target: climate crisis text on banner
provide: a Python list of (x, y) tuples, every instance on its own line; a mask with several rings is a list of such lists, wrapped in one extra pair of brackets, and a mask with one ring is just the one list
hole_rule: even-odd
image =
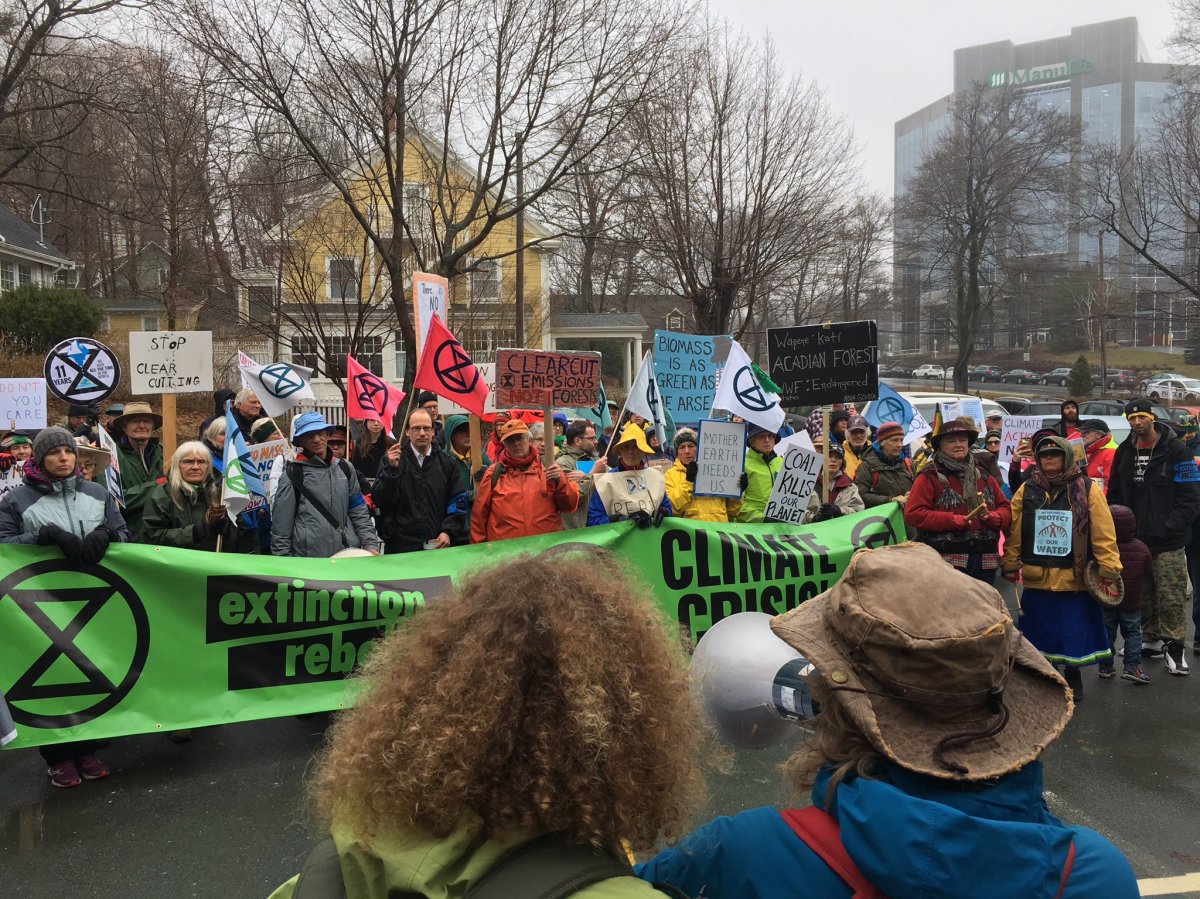
[(454, 580), (503, 560), (579, 551), (617, 557), (649, 587), (649, 600), (698, 639), (716, 621), (741, 611), (783, 612), (828, 589), (843, 572), (854, 549), (898, 542), (905, 534), (899, 507), (892, 504), (816, 525), (702, 523), (668, 517), (660, 528), (639, 530), (627, 523), (426, 553), (330, 560), (240, 556), (126, 544), (112, 547), (100, 566), (71, 566), (53, 549), (0, 545), (0, 627), (6, 650), (0, 654), (0, 687), (19, 730), (13, 748), (213, 725), (336, 709), (354, 702), (343, 679), (361, 663), (378, 638), (449, 595)]

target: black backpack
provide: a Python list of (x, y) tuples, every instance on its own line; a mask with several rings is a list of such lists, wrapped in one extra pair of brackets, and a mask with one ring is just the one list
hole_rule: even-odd
[[(465, 895), (465, 899), (564, 899), (595, 883), (612, 878), (633, 875), (630, 866), (605, 852), (570, 842), (560, 834), (548, 834), (524, 843), (497, 862)], [(331, 837), (315, 846), (305, 861), (291, 899), (345, 899), (346, 894), (337, 847)], [(655, 888), (678, 899), (689, 899), (684, 893), (668, 885), (654, 884)], [(388, 893), (389, 899), (417, 899), (420, 893)]]

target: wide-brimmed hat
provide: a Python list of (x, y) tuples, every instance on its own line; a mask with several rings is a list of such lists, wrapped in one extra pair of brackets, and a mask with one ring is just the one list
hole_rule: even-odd
[[(1074, 709), (1066, 682), (1015, 626), (997, 590), (949, 566), (931, 546), (912, 542), (855, 553), (844, 575), (830, 590), (771, 620), (772, 631), (809, 660), (853, 722), (877, 751), (907, 770), (946, 780), (979, 781), (1000, 777), (1033, 762), (1062, 733)], [(920, 571), (922, 583), (920, 602), (896, 586), (909, 581)]]
[(641, 426), (631, 422), (625, 426), (618, 440), (612, 444), (612, 448), (618, 448), (625, 443), (634, 442), (637, 448), (647, 455), (654, 455), (654, 451), (649, 445), (646, 438), (645, 433)]
[(293, 419), (293, 428), (292, 441), (308, 434), (319, 432), (328, 432), (332, 430), (332, 426), (327, 423), (320, 412), (311, 411), (300, 414)]
[(75, 440), (78, 447), (78, 455), (81, 461), (84, 456), (91, 457), (97, 468), (106, 468), (110, 465), (112, 457), (109, 451), (101, 447), (91, 445), (85, 437), (76, 437)]
[(942, 437), (954, 435), (962, 435), (967, 437), (969, 443), (974, 444), (978, 439), (978, 430), (972, 418), (963, 416), (943, 423), (936, 434), (931, 435), (931, 441), (935, 449), (939, 447)]
[(149, 404), (144, 402), (132, 402), (125, 405), (123, 412), (111, 421), (109, 429), (115, 429), (119, 432), (123, 430), (126, 423), (131, 417), (148, 416), (154, 420), (154, 429), (161, 428), (163, 421), (162, 416), (154, 412)]

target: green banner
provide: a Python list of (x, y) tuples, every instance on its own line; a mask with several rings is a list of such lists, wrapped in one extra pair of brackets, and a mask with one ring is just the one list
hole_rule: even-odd
[(455, 577), (522, 554), (560, 553), (575, 547), (602, 547), (630, 563), (652, 589), (652, 599), (698, 638), (714, 621), (741, 611), (782, 612), (827, 589), (842, 573), (854, 548), (898, 542), (905, 532), (899, 507), (894, 504), (811, 526), (706, 524), (668, 517), (659, 529), (638, 530), (626, 523), (496, 543), (373, 558), (306, 559), (229, 555), (138, 545), (113, 546), (100, 566), (72, 566), (52, 549), (0, 545), (0, 692), (7, 700), (19, 734), (10, 748), (172, 730), (330, 710), (352, 702), (343, 681), (380, 635), (448, 594)]

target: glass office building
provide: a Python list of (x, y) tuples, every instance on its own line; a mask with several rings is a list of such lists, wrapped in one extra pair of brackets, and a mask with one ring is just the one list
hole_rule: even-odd
[[(1169, 96), (1178, 72), (1176, 65), (1150, 62), (1134, 17), (1074, 27), (1068, 35), (1022, 44), (1006, 40), (959, 49), (954, 52), (954, 91), (895, 123), (895, 201), (897, 240), (894, 267), (894, 290), (899, 348), (911, 351), (943, 350), (951, 332), (944, 312), (947, 285), (937, 263), (904, 226), (904, 199), (908, 184), (923, 158), (948, 126), (954, 96), (980, 82), (990, 87), (1014, 86), (1032, 95), (1040, 105), (1070, 113), (1079, 123), (1083, 142), (1117, 142), (1123, 150), (1153, 131), (1158, 106)], [(1096, 266), (1098, 238), (1071, 226), (1064, 210), (1060, 225), (1039, 228), (1021, 256), (1051, 259), (1059, 268)], [(982, 340), (990, 346), (1020, 346), (1044, 337), (1054, 324), (1023, 318), (999, 301)], [(1141, 290), (1140, 279), (1154, 277), (1109, 235), (1104, 242), (1105, 273), (1123, 275), (1127, 290)], [(1182, 323), (1173, 334), (1171, 323), (1164, 321), (1149, 338), (1132, 322), (1127, 342), (1165, 342), (1182, 339)], [(1063, 165), (1074, 164), (1064, 156)]]

